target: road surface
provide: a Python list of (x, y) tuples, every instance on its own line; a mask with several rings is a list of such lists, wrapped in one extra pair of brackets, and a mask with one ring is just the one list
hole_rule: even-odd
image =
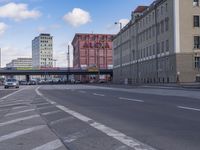
[[(200, 92), (195, 90), (160, 88), (141, 88), (127, 89), (121, 88), (80, 85), (45, 85), (43, 86), (23, 87), (17, 91), (14, 91), (6, 97), (0, 98), (0, 149), (7, 149), (12, 150), (48, 148), (49, 145), (53, 150), (52, 146), (59, 149), (80, 150), (200, 150)], [(0, 90), (0, 94), (5, 91)], [(26, 129), (28, 133), (24, 131)]]

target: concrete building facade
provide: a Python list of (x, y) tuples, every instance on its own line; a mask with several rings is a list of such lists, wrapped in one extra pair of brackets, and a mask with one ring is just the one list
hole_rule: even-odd
[(32, 64), (33, 68), (52, 68), (53, 66), (53, 37), (49, 34), (40, 34), (37, 38), (36, 36), (32, 42), (32, 57), (33, 61)]
[[(113, 35), (109, 34), (88, 34), (82, 33), (84, 34), (76, 34), (74, 38), (72, 43), (73, 47), (73, 58), (74, 56), (73, 63), (73, 67), (76, 68), (88, 69), (89, 68), (106, 69), (111, 68), (113, 67), (112, 54), (112, 41)], [(83, 77), (82, 75), (82, 78), (86, 78), (88, 77)]]
[[(19, 58), (12, 60), (10, 63), (6, 64), (6, 67), (9, 68), (18, 69), (16, 70), (32, 69), (32, 58)], [(20, 81), (21, 80), (27, 80), (27, 76), (19, 75), (21, 76), (15, 76), (13, 77)], [(10, 77), (9, 76), (6, 78), (13, 78), (12, 76)]]
[(19, 58), (12, 60), (10, 63), (6, 64), (6, 67), (9, 68), (32, 68), (32, 58)]
[(114, 82), (119, 83), (128, 83), (132, 84), (139, 83), (164, 83), (187, 82), (194, 82), (199, 81), (200, 73), (200, 9), (198, 0), (156, 0), (149, 6), (140, 6), (133, 11), (131, 20), (114, 38), (113, 42)]

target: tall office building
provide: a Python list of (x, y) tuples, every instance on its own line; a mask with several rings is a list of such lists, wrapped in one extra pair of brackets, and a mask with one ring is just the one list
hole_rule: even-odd
[(156, 0), (149, 6), (139, 6), (132, 13), (132, 19), (115, 37), (113, 42), (114, 66), (114, 82), (139, 83), (163, 83), (186, 82), (194, 82), (199, 81), (200, 77), (200, 5), (199, 0)]
[(40, 34), (37, 38), (36, 36), (32, 42), (32, 60), (33, 58), (32, 64), (34, 68), (49, 68), (53, 67), (53, 37), (49, 34)]

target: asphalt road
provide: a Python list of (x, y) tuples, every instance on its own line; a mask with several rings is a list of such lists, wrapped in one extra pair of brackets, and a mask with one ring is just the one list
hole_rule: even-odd
[[(200, 99), (191, 98), (175, 95), (176, 91), (171, 89), (172, 96), (171, 94), (169, 89), (166, 97), (164, 88), (160, 93), (156, 93), (156, 89), (154, 94), (149, 94), (148, 90), (149, 89), (145, 89), (148, 94), (145, 94), (144, 90), (140, 89), (143, 93), (132, 92), (118, 89), (108, 89), (84, 86), (64, 87), (63, 88), (54, 86), (48, 86), (40, 88), (40, 92), (49, 99), (63, 106), (90, 118), (106, 126), (135, 139), (156, 149), (167, 150), (200, 150), (200, 141), (199, 143), (200, 135)], [(100, 135), (93, 134), (92, 139), (95, 139), (94, 145), (91, 144), (90, 140), (82, 145), (80, 144), (82, 140), (90, 139), (91, 138), (88, 134), (84, 134), (74, 142), (75, 141), (66, 144), (72, 149), (79, 149), (81, 150), (83, 145), (87, 145), (96, 146), (96, 149), (102, 149), (103, 144), (109, 145), (107, 139), (102, 141), (98, 140)], [(85, 127), (80, 126), (76, 127), (68, 127), (65, 136), (76, 131), (80, 132)], [(58, 134), (64, 134), (63, 129), (69, 125), (64, 126), (60, 126), (58, 130)], [(125, 144), (119, 145), (115, 147), (123, 147), (129, 149), (129, 145)], [(188, 92), (192, 94), (191, 91), (181, 91), (184, 93)], [(192, 91), (196, 93), (198, 97), (198, 91)], [(84, 149), (92, 149), (91, 147), (87, 147)], [(98, 147), (95, 142), (100, 143)], [(114, 139), (114, 145), (117, 144)], [(176, 92), (180, 93), (180, 90)]]
[[(26, 88), (8, 97), (4, 101), (0, 100), (0, 111), (6, 109), (7, 111), (0, 112), (0, 149), (5, 148), (6, 144), (10, 143), (10, 150), (18, 149), (37, 148), (43, 146), (57, 146), (61, 149), (78, 150), (200, 150), (200, 90), (192, 91), (184, 89), (156, 89), (148, 88), (130, 89), (81, 85), (46, 85), (44, 86), (35, 86)], [(42, 140), (34, 140), (38, 136), (35, 130), (28, 140), (22, 137), (28, 134), (24, 134), (16, 137), (12, 137), (11, 142), (9, 139), (5, 141), (1, 142), (1, 138), (5, 140), (5, 136), (22, 129), (27, 125), (34, 126), (45, 125), (45, 128), (40, 130), (40, 136)], [(17, 117), (24, 119), (24, 117), (29, 117), (34, 115), (38, 116), (28, 120), (19, 126), (12, 122)], [(19, 101), (24, 101), (19, 104), (29, 109), (18, 110)], [(16, 144), (13, 140), (23, 144), (16, 148)], [(25, 113), (34, 109), (33, 114)], [(12, 102), (13, 106), (8, 106)], [(29, 142), (32, 138), (32, 143)], [(55, 141), (59, 142), (56, 145)], [(15, 118), (8, 118), (11, 116)], [(40, 124), (33, 124), (37, 122)]]

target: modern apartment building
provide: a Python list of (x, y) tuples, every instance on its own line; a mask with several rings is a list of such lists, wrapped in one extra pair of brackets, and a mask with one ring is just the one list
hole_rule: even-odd
[(44, 67), (49, 68), (53, 67), (53, 37), (49, 34), (40, 34), (37, 38), (36, 36), (32, 42), (32, 54), (33, 64), (32, 64), (34, 68), (39, 68)]
[(137, 83), (164, 83), (187, 82), (194, 82), (199, 81), (200, 75), (200, 5), (199, 0), (156, 0), (149, 6), (139, 6), (133, 11), (131, 20), (115, 37), (113, 41), (114, 77), (114, 82), (119, 83), (128, 83), (132, 84)]
[(19, 58), (12, 60), (10, 63), (6, 64), (6, 67), (9, 68), (32, 68), (32, 58)]
[[(88, 69), (89, 68), (106, 69), (111, 68), (113, 67), (112, 56), (112, 41), (113, 35), (109, 34), (86, 34), (82, 33), (84, 34), (76, 34), (74, 38), (72, 43), (73, 47), (73, 58), (74, 56), (73, 63), (73, 67), (76, 68)], [(82, 79), (86, 80), (89, 78), (85, 76), (80, 76), (82, 77)]]

